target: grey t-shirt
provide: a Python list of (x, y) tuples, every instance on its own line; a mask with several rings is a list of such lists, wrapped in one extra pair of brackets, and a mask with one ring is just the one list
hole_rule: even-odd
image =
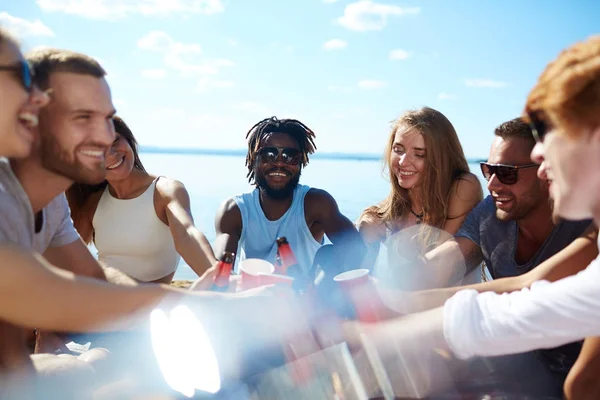
[(526, 263), (519, 265), (515, 260), (515, 256), (518, 234), (517, 221), (501, 221), (496, 218), (496, 208), (492, 197), (488, 196), (471, 211), (455, 237), (465, 237), (479, 246), (482, 252), (483, 258), (490, 273), (494, 279), (521, 275), (529, 271), (547, 259), (559, 252), (584, 232), (591, 225), (591, 220), (573, 222), (569, 221), (564, 221), (557, 224), (542, 246), (532, 259)]
[[(455, 237), (465, 237), (479, 246), (489, 272), (494, 279), (521, 275), (531, 270), (544, 261), (562, 250), (585, 231), (591, 224), (592, 220), (576, 221), (564, 221), (557, 224), (542, 246), (531, 260), (524, 264), (519, 265), (515, 260), (515, 256), (518, 234), (517, 221), (501, 221), (496, 218), (496, 208), (492, 197), (488, 196), (471, 211)], [(541, 350), (541, 356), (546, 359), (549, 369), (558, 374), (560, 379), (564, 379), (577, 358), (581, 344), (573, 343), (554, 349)]]
[[(35, 234), (35, 219), (29, 199), (13, 172), (7, 159), (0, 157), (0, 244), (16, 244), (23, 248), (42, 253), (49, 247), (57, 247), (71, 243), (79, 238), (71, 220), (69, 207), (64, 194), (57, 196), (42, 211), (44, 216), (42, 228), (39, 232)], [(29, 358), (25, 342), (25, 331), (21, 328), (0, 320), (0, 374), (3, 370), (14, 371), (17, 367), (33, 372), (33, 367)], [(0, 269), (3, 265), (1, 260)]]
[(35, 217), (28, 197), (17, 178), (13, 173), (8, 160), (0, 157), (0, 244), (5, 243), (17, 244), (22, 247), (42, 254), (48, 247), (59, 247), (74, 242), (79, 236), (73, 225), (70, 215), (70, 210), (64, 193), (57, 196), (42, 210), (43, 216), (43, 223), (39, 232), (35, 233)]

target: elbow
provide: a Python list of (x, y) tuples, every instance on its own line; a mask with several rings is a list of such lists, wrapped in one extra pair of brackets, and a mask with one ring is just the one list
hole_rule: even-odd
[(564, 394), (566, 399), (571, 400), (585, 400), (600, 399), (600, 379), (599, 381), (596, 374), (594, 377), (580, 371), (571, 370), (564, 383)]

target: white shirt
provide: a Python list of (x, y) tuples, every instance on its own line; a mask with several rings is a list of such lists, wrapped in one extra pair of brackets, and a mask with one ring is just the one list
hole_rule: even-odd
[(498, 294), (491, 292), (479, 293), (474, 290), (464, 290), (459, 292), (444, 304), (444, 335), (449, 346), (457, 358), (467, 358), (475, 356), (492, 356), (519, 353), (536, 349), (551, 348), (600, 334), (600, 255), (586, 269), (573, 276), (555, 282), (541, 281), (534, 283), (531, 287), (512, 293)]

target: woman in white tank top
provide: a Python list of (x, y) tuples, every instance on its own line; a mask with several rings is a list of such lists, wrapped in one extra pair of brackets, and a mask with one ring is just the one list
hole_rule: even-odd
[(98, 251), (98, 260), (104, 264), (117, 269), (142, 282), (171, 283), (181, 256), (200, 277), (216, 262), (212, 249), (206, 238), (195, 226), (191, 215), (189, 195), (182, 183), (168, 178), (151, 175), (144, 169), (137, 152), (137, 143), (131, 131), (120, 117), (115, 117), (114, 122), (117, 137), (107, 157), (107, 181), (95, 186), (75, 184), (67, 192), (74, 225), (86, 243), (93, 242)]

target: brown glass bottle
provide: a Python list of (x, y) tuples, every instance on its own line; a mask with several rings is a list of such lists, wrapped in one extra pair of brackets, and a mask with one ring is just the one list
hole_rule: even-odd
[(231, 274), (232, 269), (235, 258), (235, 254), (231, 252), (224, 252), (219, 261), (217, 265), (217, 274), (213, 283), (212, 290), (215, 291), (226, 291), (229, 286), (229, 278)]

